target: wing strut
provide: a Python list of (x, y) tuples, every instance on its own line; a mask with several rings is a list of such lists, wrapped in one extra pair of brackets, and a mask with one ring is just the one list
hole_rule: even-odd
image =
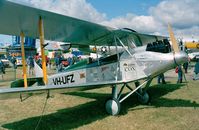
[(27, 88), (27, 78), (26, 65), (25, 55), (24, 44), (24, 34), (22, 31), (20, 35), (21, 39), (21, 47), (22, 57), (23, 71), (24, 85), (25, 88)]
[(48, 83), (47, 74), (46, 63), (46, 59), (44, 49), (44, 32), (43, 21), (41, 17), (40, 16), (39, 23), (39, 27), (40, 41), (41, 54), (42, 58), (42, 64), (43, 76), (43, 80), (46, 85)]

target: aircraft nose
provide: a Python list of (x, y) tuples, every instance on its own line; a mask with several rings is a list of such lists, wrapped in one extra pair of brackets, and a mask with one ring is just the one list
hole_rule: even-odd
[(182, 64), (188, 61), (188, 57), (187, 53), (186, 53), (182, 51), (178, 53), (175, 53), (174, 59), (177, 65)]

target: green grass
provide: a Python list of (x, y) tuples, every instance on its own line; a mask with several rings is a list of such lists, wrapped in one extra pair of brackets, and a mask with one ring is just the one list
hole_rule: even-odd
[[(92, 90), (75, 92), (70, 92), (62, 94), (54, 94), (54, 98), (48, 99), (45, 113), (38, 128), (40, 130), (49, 130), (82, 129), (130, 129), (141, 130), (145, 129), (150, 130), (150, 129), (181, 130), (197, 130), (199, 127), (199, 81), (192, 81), (191, 78), (192, 73), (188, 73), (187, 78), (189, 81), (188, 88), (185, 83), (181, 84), (176, 84), (176, 76), (172, 71), (166, 74), (167, 85), (157, 85), (155, 80), (153, 80), (152, 84), (148, 91), (151, 97), (151, 101), (149, 105), (140, 105), (134, 94), (121, 104), (121, 113), (117, 116), (111, 116), (107, 115), (104, 109), (104, 101), (110, 96), (111, 90), (109, 87)], [(41, 95), (28, 98), (28, 99), (22, 102), (18, 99), (9, 99), (0, 101), (0, 129), (29, 130), (34, 130), (40, 118), (46, 95)]]

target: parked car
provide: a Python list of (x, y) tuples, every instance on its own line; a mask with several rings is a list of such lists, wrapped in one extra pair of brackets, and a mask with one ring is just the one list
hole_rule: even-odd
[(7, 59), (0, 59), (3, 63), (4, 65), (4, 67), (10, 67), (10, 61)]

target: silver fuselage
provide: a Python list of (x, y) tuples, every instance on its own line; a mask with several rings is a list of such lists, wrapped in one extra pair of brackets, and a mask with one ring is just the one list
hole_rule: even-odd
[(61, 92), (74, 90), (89, 89), (101, 87), (109, 85), (132, 82), (137, 81), (143, 79), (151, 79), (159, 74), (167, 71), (182, 63), (187, 62), (188, 57), (186, 53), (182, 52), (176, 53), (161, 53), (155, 52), (145, 51), (144, 47), (138, 47), (130, 54), (125, 51), (120, 55), (114, 55), (119, 59), (116, 61), (103, 64), (103, 62), (95, 62), (94, 65), (90, 64), (84, 67), (73, 70), (70, 70), (49, 76), (48, 77), (48, 84), (44, 86), (37, 86), (25, 88), (10, 88), (0, 89), (0, 99), (15, 97), (20, 97), (22, 93), (26, 94), (27, 93), (35, 93), (46, 92), (46, 90), (53, 90)]
[(145, 46), (143, 47), (139, 47), (134, 49), (132, 53), (129, 51), (125, 51), (119, 55), (114, 55), (117, 57), (117, 61), (106, 63), (103, 64), (103, 60), (93, 63), (95, 65), (88, 65), (79, 69), (73, 70), (71, 70), (50, 76), (49, 77), (49, 86), (60, 87), (87, 86), (110, 84), (114, 84), (120, 83), (131, 82), (142, 79), (151, 78), (152, 78), (162, 73), (174, 68), (178, 65), (183, 63), (187, 61), (187, 54), (183, 52), (175, 53), (162, 53), (147, 51), (145, 51)]

